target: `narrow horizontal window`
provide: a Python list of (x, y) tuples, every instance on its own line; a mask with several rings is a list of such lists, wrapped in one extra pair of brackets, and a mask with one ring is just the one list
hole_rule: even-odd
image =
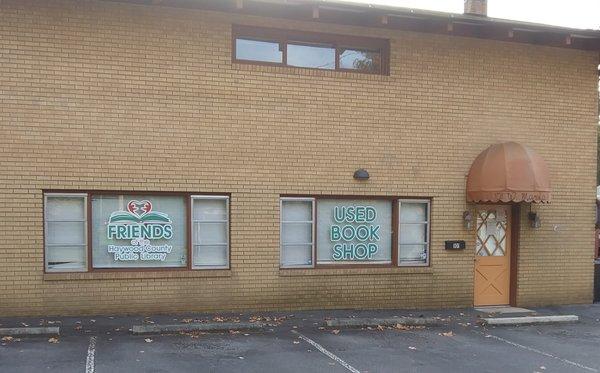
[(349, 71), (376, 74), (387, 74), (389, 70), (389, 41), (385, 39), (344, 35), (318, 33), (233, 25), (234, 43), (233, 49), (234, 53), (233, 60), (239, 62), (259, 62), (284, 66), (317, 69)]
[(302, 198), (283, 198), (281, 201), (281, 208), (280, 257), (280, 263), (281, 267), (310, 267), (313, 263), (313, 255), (314, 239), (313, 235), (314, 227), (314, 200)]
[(87, 196), (83, 194), (45, 194), (45, 250), (46, 270), (50, 272), (73, 271), (86, 271), (87, 267)]
[(399, 238), (398, 251), (399, 265), (424, 265), (428, 264), (429, 252), (429, 231), (430, 209), (429, 201), (425, 200), (399, 200)]
[(381, 69), (381, 52), (379, 51), (359, 50), (361, 49), (341, 48), (339, 55), (339, 67), (342, 69), (346, 69), (372, 73), (378, 73)]
[(192, 268), (227, 268), (229, 265), (229, 198), (224, 196), (192, 196)]
[(291, 66), (333, 70), (335, 67), (336, 52), (333, 46), (314, 44), (311, 45), (307, 44), (302, 44), (290, 42), (287, 46), (287, 64)]
[(236, 59), (242, 60), (275, 63), (283, 63), (283, 54), (279, 42), (254, 40), (238, 38), (235, 42)]

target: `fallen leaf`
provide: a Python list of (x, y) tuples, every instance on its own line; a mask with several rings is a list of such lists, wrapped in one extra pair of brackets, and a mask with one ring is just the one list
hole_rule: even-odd
[(146, 338), (143, 340), (147, 343), (150, 343), (154, 341), (150, 338)]
[(49, 344), (50, 343), (55, 343), (53, 344), (59, 343), (59, 342), (58, 338), (52, 337), (48, 339)]
[(439, 333), (439, 335), (443, 336), (450, 337), (454, 336), (454, 333), (452, 331), (448, 331), (448, 332)]
[(5, 336), (1, 338), (1, 341), (4, 342), (9, 342), (13, 340), (14, 338), (11, 336)]
[(377, 325), (377, 330), (382, 331), (384, 330), (384, 327), (381, 325)]
[(410, 328), (408, 326), (397, 323), (395, 326), (396, 329), (401, 330), (410, 330)]

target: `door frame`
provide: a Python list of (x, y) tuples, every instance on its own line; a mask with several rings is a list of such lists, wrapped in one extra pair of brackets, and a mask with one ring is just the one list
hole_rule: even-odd
[(510, 203), (511, 213), (511, 242), (510, 263), (509, 296), (509, 302), (510, 306), (517, 307), (518, 276), (518, 259), (519, 251), (521, 210), (521, 205), (517, 203)]
[[(511, 232), (510, 236), (509, 267), (510, 265), (509, 274), (509, 305), (515, 307), (517, 306), (518, 276), (518, 260), (520, 235), (521, 205), (518, 203), (477, 203), (475, 207), (475, 212), (477, 212), (477, 205), (504, 205), (509, 207), (511, 219), (509, 228)], [(474, 290), (475, 278), (473, 278), (473, 290)], [(474, 303), (474, 291), (472, 298)]]

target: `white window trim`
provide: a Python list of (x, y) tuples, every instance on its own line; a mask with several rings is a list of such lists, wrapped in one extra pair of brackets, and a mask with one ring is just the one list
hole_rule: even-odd
[[(280, 246), (279, 244), (280, 252), (280, 268), (288, 269), (291, 268), (314, 268), (316, 260), (315, 255), (315, 236), (316, 230), (315, 221), (316, 215), (315, 202), (315, 198), (307, 197), (280, 197), (280, 238)], [(283, 203), (287, 201), (306, 202), (311, 202), (311, 214), (312, 218), (311, 225), (311, 235), (312, 239), (311, 246), (311, 265), (284, 265), (281, 260), (282, 256), (283, 246), (282, 236), (283, 238)]]
[[(190, 258), (189, 258), (191, 266), (189, 267), (193, 270), (227, 269), (230, 269), (230, 197), (223, 195), (190, 195), (190, 215), (189, 219), (190, 239)], [(194, 221), (195, 223), (194, 216), (193, 205), (194, 200), (226, 200), (226, 211), (227, 221), (226, 219), (227, 233), (226, 252), (227, 264), (223, 266), (194, 265)]]
[[(396, 227), (398, 234), (396, 246), (397, 254), (397, 263), (398, 267), (428, 267), (430, 263), (430, 249), (431, 245), (430, 241), (431, 211), (431, 200), (427, 199), (397, 199), (398, 206), (398, 210), (397, 214), (398, 218), (397, 227)], [(427, 221), (423, 222), (420, 222), (422, 224), (426, 224), (427, 229), (426, 232), (426, 243), (425, 241), (427, 255), (425, 263), (402, 263), (400, 259), (400, 239), (401, 241), (400, 234), (401, 230), (400, 229), (402, 223), (401, 220), (401, 207), (402, 203), (427, 203)], [(419, 223), (419, 222), (412, 222), (415, 223)]]
[[(43, 219), (44, 227), (44, 266), (45, 272), (88, 272), (89, 263), (88, 230), (88, 193), (44, 193), (44, 207), (43, 211), (44, 215)], [(53, 269), (48, 267), (47, 253), (48, 247), (48, 231), (49, 231), (47, 218), (48, 214), (47, 207), (48, 209), (48, 197), (82, 198), (84, 201), (84, 219), (83, 221), (85, 225), (84, 232), (84, 247), (85, 257), (84, 268), (80, 269), (75, 268), (71, 269), (67, 268), (63, 269)]]

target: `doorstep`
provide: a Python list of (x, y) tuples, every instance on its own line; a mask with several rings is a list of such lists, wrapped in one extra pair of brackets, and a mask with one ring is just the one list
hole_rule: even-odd
[(523, 308), (508, 306), (486, 306), (484, 307), (474, 307), (475, 311), (487, 314), (536, 314), (537, 312), (533, 310)]
[(540, 315), (537, 311), (523, 308), (507, 306), (488, 306), (486, 307), (474, 307), (475, 311), (484, 315), (480, 315), (482, 324), (492, 326), (513, 326), (522, 325), (545, 324), (579, 322), (578, 316), (574, 315)]

